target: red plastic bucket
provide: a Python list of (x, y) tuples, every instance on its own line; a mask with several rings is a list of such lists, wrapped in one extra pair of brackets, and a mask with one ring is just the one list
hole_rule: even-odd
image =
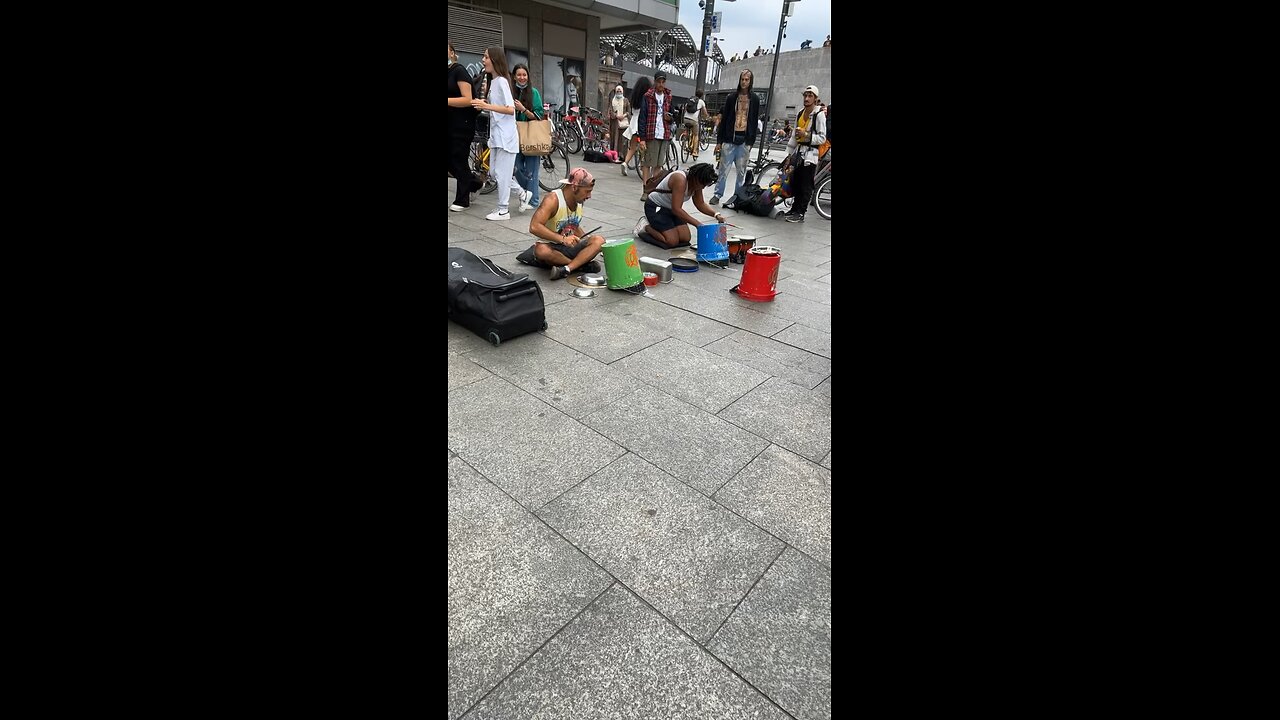
[(779, 248), (768, 246), (752, 247), (747, 251), (740, 284), (734, 289), (737, 294), (746, 299), (757, 302), (772, 301), (776, 294), (777, 277), (781, 259), (781, 254)]

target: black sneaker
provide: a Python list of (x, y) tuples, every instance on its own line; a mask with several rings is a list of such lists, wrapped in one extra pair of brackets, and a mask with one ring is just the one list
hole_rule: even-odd
[(709, 200), (710, 205), (715, 205), (719, 204), (721, 198), (717, 195), (713, 195), (713, 197)]
[(581, 272), (594, 274), (601, 272), (601, 265), (596, 261), (592, 260), (582, 265), (579, 269)]
[(806, 220), (804, 214), (787, 214), (785, 217), (786, 222), (797, 223), (802, 223)]
[(568, 276), (569, 272), (566, 266), (553, 266), (550, 271), (550, 280), (556, 280), (564, 278)]

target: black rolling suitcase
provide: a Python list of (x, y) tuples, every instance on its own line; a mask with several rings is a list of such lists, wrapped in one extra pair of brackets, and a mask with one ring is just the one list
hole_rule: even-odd
[(448, 314), (450, 319), (471, 330), (494, 345), (531, 332), (546, 329), (544, 298), (538, 284), (525, 273), (515, 274), (498, 266), (490, 261), (461, 248), (449, 247), (449, 295)]

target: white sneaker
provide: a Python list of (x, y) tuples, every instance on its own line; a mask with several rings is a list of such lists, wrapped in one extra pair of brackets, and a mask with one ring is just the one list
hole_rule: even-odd
[(450, 211), (457, 212), (465, 211), (468, 208), (454, 204), (451, 204), (449, 208)]
[(633, 233), (637, 239), (641, 239), (645, 232), (648, 222), (646, 217), (642, 216), (638, 221), (634, 228)]
[(508, 221), (511, 217), (508, 211), (500, 211), (496, 210), (485, 216), (486, 220), (495, 221)]
[(525, 206), (531, 207), (530, 202), (533, 195), (531, 191), (527, 190), (521, 190), (521, 200), (522, 212)]

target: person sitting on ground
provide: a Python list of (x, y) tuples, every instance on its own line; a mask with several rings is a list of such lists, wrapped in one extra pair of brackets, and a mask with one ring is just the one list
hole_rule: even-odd
[[(684, 202), (692, 199), (695, 206), (701, 213), (714, 217), (717, 222), (723, 222), (725, 217), (714, 212), (703, 198), (703, 191), (717, 181), (717, 175), (713, 166), (708, 163), (697, 163), (684, 170), (671, 171), (648, 196), (645, 203), (645, 218), (638, 223), (635, 232), (637, 238), (667, 249), (690, 244), (691, 233), (688, 225), (701, 225), (683, 207)], [(674, 202), (672, 198), (679, 198), (679, 202)]]
[(521, 263), (551, 269), (550, 280), (562, 279), (582, 268), (585, 272), (598, 273), (601, 269), (599, 263), (593, 260), (601, 251), (606, 239), (600, 234), (585, 236), (582, 228), (583, 204), (591, 197), (595, 182), (591, 173), (581, 167), (572, 171), (568, 178), (560, 181), (561, 187), (545, 195), (531, 219), (529, 230), (537, 242), (515, 258)]
[(831, 35), (829, 34), (826, 38), (825, 43), (824, 41), (823, 47), (831, 47)]

